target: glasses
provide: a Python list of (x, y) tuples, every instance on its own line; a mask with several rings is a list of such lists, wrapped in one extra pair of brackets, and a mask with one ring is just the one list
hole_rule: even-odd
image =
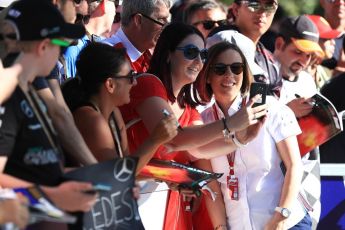
[(204, 29), (207, 30), (209, 30), (213, 29), (216, 23), (220, 26), (227, 25), (228, 25), (228, 21), (225, 19), (221, 20), (216, 20), (218, 21), (210, 20), (199, 21), (192, 24), (195, 26), (199, 24), (202, 24)]
[(121, 76), (115, 75), (111, 76), (111, 78), (118, 79), (128, 79), (130, 82), (130, 84), (133, 84), (139, 76), (143, 75), (141, 74), (139, 74), (133, 70), (131, 70), (127, 75)]
[(242, 73), (244, 69), (244, 64), (242, 63), (234, 63), (230, 64), (218, 63), (219, 64), (212, 65), (211, 68), (212, 68), (214, 73), (219, 76), (224, 76), (228, 68), (229, 67), (232, 73), (236, 75), (238, 75)]
[(167, 20), (164, 22), (159, 21), (147, 15), (140, 13), (138, 14), (140, 14), (145, 18), (155, 23), (156, 24), (161, 26), (164, 27), (168, 22)]
[(277, 10), (278, 6), (279, 5), (275, 2), (274, 1), (269, 3), (261, 3), (257, 1), (239, 1), (244, 4), (251, 12), (256, 13), (260, 11), (262, 12), (273, 13)]
[(121, 19), (121, 12), (116, 12), (115, 16), (114, 17), (113, 23), (120, 23)]
[(200, 55), (202, 62), (205, 62), (207, 58), (207, 49), (203, 49), (199, 50), (199, 48), (194, 45), (190, 44), (183, 47), (176, 47), (176, 51), (177, 50), (183, 51), (184, 57), (189, 60), (193, 60), (197, 58)]

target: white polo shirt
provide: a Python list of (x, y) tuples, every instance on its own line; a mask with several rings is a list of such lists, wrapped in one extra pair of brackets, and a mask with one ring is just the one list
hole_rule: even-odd
[[(268, 118), (259, 132), (258, 136), (250, 142), (247, 146), (237, 150), (235, 154), (235, 175), (239, 180), (239, 201), (231, 200), (229, 194), (226, 183), (226, 177), (229, 173), (229, 164), (226, 156), (217, 157), (210, 160), (215, 173), (224, 173), (223, 177), (219, 179), (224, 199), (228, 221), (228, 225), (233, 229), (253, 229), (262, 230), (271, 217), (273, 216), (275, 207), (279, 206), (279, 202), (284, 180), (284, 176), (280, 167), (282, 160), (276, 147), (276, 143), (280, 142), (288, 137), (298, 135), (301, 131), (293, 113), (288, 107), (280, 103), (272, 97), (267, 97), (268, 111)], [(290, 228), (298, 223), (305, 215), (304, 209), (299, 203), (296, 196), (296, 201), (291, 209), (291, 215), (286, 222)], [(210, 107), (201, 114), (205, 123), (209, 123), (215, 120), (213, 107)], [(240, 107), (242, 99), (239, 95), (228, 111), (229, 115), (233, 115)], [(221, 110), (216, 105), (217, 109), (218, 117), (223, 117)], [(299, 151), (293, 154), (299, 155)]]

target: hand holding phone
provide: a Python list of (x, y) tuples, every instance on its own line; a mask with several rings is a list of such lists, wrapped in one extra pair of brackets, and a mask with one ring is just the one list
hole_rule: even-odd
[(261, 94), (262, 95), (261, 99), (255, 102), (252, 107), (256, 107), (262, 105), (266, 103), (266, 97), (268, 88), (268, 84), (265, 83), (253, 82), (250, 87), (250, 98), (251, 98), (257, 95), (257, 94)]

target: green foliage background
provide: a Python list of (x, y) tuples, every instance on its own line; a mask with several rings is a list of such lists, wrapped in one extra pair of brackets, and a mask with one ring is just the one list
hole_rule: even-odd
[[(319, 4), (319, 0), (278, 0), (279, 5), (287, 12), (287, 15), (292, 16), (296, 16), (302, 14), (322, 14), (322, 11)], [(223, 2), (228, 5), (232, 3), (234, 1), (232, 0), (220, 0)]]

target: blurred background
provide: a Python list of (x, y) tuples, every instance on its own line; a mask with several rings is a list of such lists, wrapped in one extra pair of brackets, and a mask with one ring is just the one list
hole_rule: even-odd
[[(283, 8), (287, 15), (292, 16), (296, 16), (302, 14), (321, 14), (322, 16), (322, 10), (319, 3), (319, 0), (278, 0), (279, 4), (280, 5), (278, 6)], [(220, 0), (223, 2), (228, 5), (232, 3), (234, 1), (232, 0)]]

